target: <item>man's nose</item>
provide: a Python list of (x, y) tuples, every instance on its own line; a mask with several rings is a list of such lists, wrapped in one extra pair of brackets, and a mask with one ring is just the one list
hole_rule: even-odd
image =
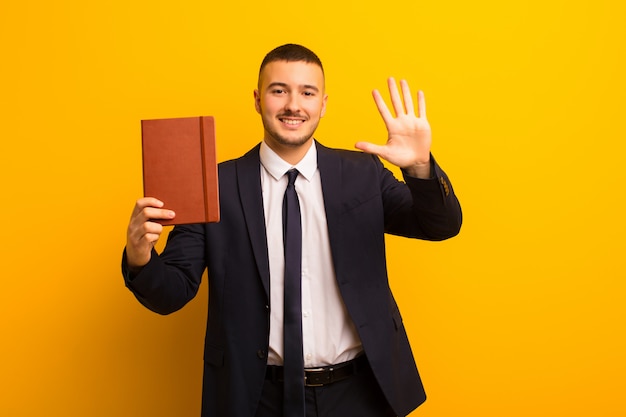
[(297, 113), (300, 109), (299, 99), (298, 95), (294, 94), (290, 94), (288, 97), (287, 101), (285, 104), (285, 109), (291, 112)]

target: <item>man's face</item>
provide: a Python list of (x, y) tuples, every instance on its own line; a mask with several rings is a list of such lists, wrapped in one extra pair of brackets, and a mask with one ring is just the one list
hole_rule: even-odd
[(292, 148), (302, 146), (310, 140), (320, 121), (325, 112), (327, 98), (324, 86), (324, 76), (322, 70), (318, 65), (301, 61), (288, 62), (284, 61), (273, 61), (264, 67), (259, 78), (259, 89), (254, 92), (256, 110), (261, 116), (265, 131), (264, 139), (269, 146), (276, 151), (286, 148)]

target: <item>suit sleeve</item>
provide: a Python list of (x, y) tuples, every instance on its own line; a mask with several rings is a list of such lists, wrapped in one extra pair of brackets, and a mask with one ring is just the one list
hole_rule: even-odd
[(392, 234), (421, 239), (436, 241), (444, 240), (455, 236), (459, 233), (462, 222), (462, 211), (449, 179), (431, 155), (431, 179), (425, 179), (413, 178), (403, 171), (404, 183), (400, 182), (387, 170), (383, 168), (381, 185), (385, 215), (385, 231)]
[(199, 287), (206, 264), (204, 254), (204, 230), (202, 225), (186, 225), (175, 227), (169, 234), (166, 248), (160, 256), (154, 249), (150, 260), (136, 276), (129, 271), (124, 250), (122, 262), (122, 271), (125, 283), (141, 304), (154, 312), (165, 315), (179, 310), (196, 295)]

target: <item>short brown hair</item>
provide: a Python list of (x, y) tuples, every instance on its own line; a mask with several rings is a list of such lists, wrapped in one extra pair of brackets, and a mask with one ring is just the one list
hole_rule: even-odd
[(323, 68), (322, 63), (318, 56), (311, 50), (301, 45), (295, 44), (285, 44), (274, 49), (266, 55), (261, 64), (259, 71), (259, 76), (266, 65), (275, 61), (283, 61), (292, 62), (301, 61), (318, 65), (322, 70), (323, 74)]

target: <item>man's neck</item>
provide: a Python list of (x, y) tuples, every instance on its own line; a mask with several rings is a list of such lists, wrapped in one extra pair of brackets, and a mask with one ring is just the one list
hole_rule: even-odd
[(264, 140), (265, 144), (270, 148), (282, 159), (288, 163), (294, 166), (302, 160), (310, 148), (313, 142), (313, 138), (310, 138), (308, 141), (301, 145), (296, 146), (292, 146), (282, 145), (277, 146), (270, 141)]

